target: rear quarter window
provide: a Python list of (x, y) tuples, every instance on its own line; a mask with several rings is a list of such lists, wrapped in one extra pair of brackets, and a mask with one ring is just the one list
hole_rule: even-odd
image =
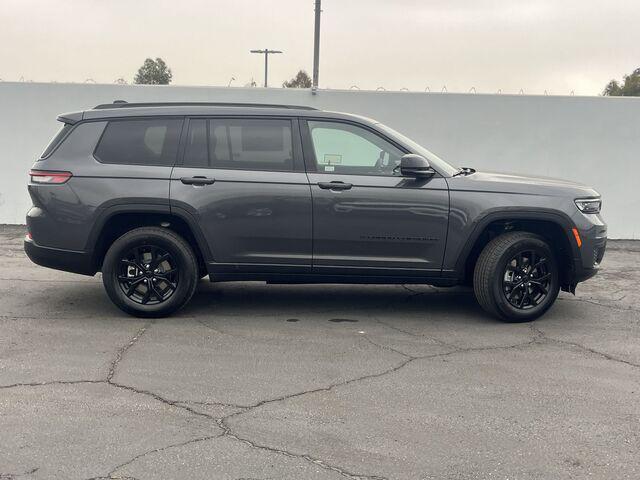
[(64, 124), (62, 127), (51, 140), (46, 148), (42, 154), (41, 153), (40, 159), (43, 159), (47, 157), (53, 152), (66, 136), (73, 126), (69, 124)]
[(134, 119), (132, 120), (117, 120), (109, 121), (95, 151), (94, 155), (99, 162), (111, 164), (146, 165), (174, 166), (176, 159), (180, 134), (183, 121), (182, 119)]

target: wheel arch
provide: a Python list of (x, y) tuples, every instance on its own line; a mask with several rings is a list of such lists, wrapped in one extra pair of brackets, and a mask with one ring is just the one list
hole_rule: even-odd
[(211, 254), (204, 236), (200, 228), (192, 215), (180, 208), (173, 208), (169, 209), (167, 205), (137, 205), (117, 205), (105, 209), (99, 217), (90, 233), (87, 243), (87, 251), (91, 252), (92, 262), (96, 270), (100, 272), (106, 252), (113, 241), (125, 233), (135, 228), (149, 226), (159, 226), (170, 229), (180, 235), (191, 245), (201, 266), (206, 268), (206, 264), (211, 258)]
[(566, 290), (570, 290), (573, 282), (574, 270), (574, 259), (580, 257), (576, 246), (570, 235), (573, 225), (569, 217), (558, 211), (508, 211), (490, 213), (481, 218), (476, 224), (470, 236), (466, 242), (456, 263), (456, 274), (464, 283), (468, 283), (473, 277), (473, 270), (481, 252), (490, 240), (503, 233), (511, 231), (521, 231), (530, 232), (544, 238), (555, 253), (560, 266), (561, 287)]

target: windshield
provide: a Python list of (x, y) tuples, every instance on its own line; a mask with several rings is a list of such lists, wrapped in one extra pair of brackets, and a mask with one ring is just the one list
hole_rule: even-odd
[(377, 122), (376, 126), (384, 132), (397, 139), (410, 148), (415, 153), (421, 155), (427, 159), (430, 163), (433, 166), (444, 175), (451, 176), (458, 172), (460, 170), (452, 166), (419, 144), (404, 135), (385, 125)]

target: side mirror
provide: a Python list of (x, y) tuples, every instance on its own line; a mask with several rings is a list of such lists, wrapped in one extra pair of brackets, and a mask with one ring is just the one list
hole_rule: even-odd
[(400, 158), (400, 171), (403, 176), (418, 177), (428, 177), (433, 175), (437, 172), (430, 167), (428, 160), (421, 156), (416, 154), (406, 154)]

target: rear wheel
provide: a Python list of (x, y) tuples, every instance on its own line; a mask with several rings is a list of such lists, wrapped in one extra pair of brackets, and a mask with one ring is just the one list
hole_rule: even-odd
[(197, 260), (189, 244), (181, 237), (170, 230), (154, 227), (145, 227), (132, 230), (123, 235), (112, 244), (105, 257), (102, 270), (103, 283), (110, 298), (121, 310), (133, 315), (143, 317), (160, 317), (168, 315), (185, 305), (193, 295), (199, 277)]
[(524, 322), (533, 320), (546, 312), (554, 302), (559, 292), (559, 278), (558, 263), (552, 250), (542, 237), (528, 232), (510, 232), (495, 238), (484, 248), (476, 264), (474, 274), (474, 291), (479, 304), (487, 311), (504, 321), (515, 322)]

